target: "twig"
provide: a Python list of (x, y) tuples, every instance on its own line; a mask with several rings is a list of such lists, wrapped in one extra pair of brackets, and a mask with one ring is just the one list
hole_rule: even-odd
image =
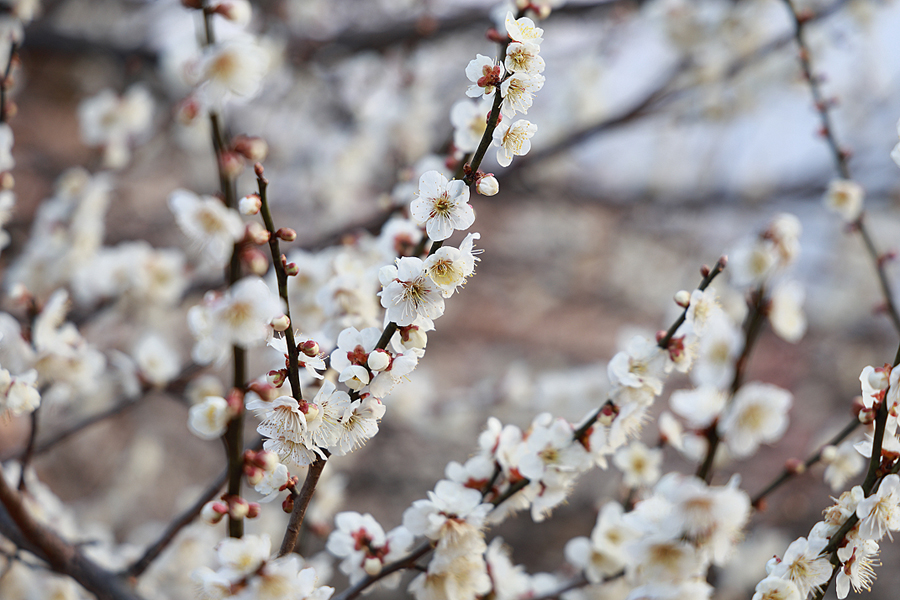
[(405, 556), (387, 565), (375, 576), (368, 575), (358, 582), (332, 598), (332, 600), (351, 600), (357, 597), (369, 586), (379, 580), (395, 572), (414, 566), (416, 561), (432, 549), (432, 544), (430, 540), (426, 540)]
[(27, 444), (22, 456), (21, 463), (21, 467), (19, 480), (17, 488), (20, 492), (25, 492), (27, 487), (26, 482), (26, 473), (29, 465), (34, 455), (35, 449), (35, 444), (38, 433), (39, 416), (41, 406), (40, 405), (30, 414), (30, 423), (31, 427)]
[(300, 492), (295, 499), (289, 522), (282, 543), (278, 556), (283, 556), (293, 551), (296, 545), (305, 515), (319, 479), (327, 461), (325, 458), (320, 458), (310, 465), (303, 485)]
[[(729, 406), (743, 383), (748, 360), (765, 322), (765, 305), (768, 301), (765, 297), (765, 287), (762, 283), (752, 294), (753, 299), (745, 326), (745, 341), (743, 349), (735, 364), (735, 371), (730, 388), (728, 404)], [(721, 441), (718, 431), (718, 418), (706, 428), (706, 436), (708, 444), (705, 457), (695, 475), (709, 484), (712, 476), (712, 469), (718, 447)]]
[[(713, 268), (708, 270), (708, 272), (703, 278), (697, 289), (701, 291), (705, 291), (716, 277), (726, 268), (727, 262), (727, 257), (721, 256)], [(682, 313), (667, 331), (665, 335), (658, 341), (658, 346), (663, 349), (667, 349), (671, 340), (679, 328), (685, 321), (689, 307), (685, 307)], [(704, 266), (704, 270), (709, 269)]]
[(810, 468), (821, 460), (823, 451), (827, 447), (837, 445), (852, 434), (859, 427), (860, 423), (859, 419), (854, 417), (843, 429), (803, 462), (803, 469), (790, 468), (786, 468), (767, 486), (763, 490), (753, 497), (751, 505), (758, 509), (765, 498), (779, 487), (789, 480)]
[[(19, 546), (31, 550), (36, 549), (36, 555), (45, 560), (56, 571), (71, 577), (100, 600), (139, 600), (139, 596), (134, 593), (125, 582), (115, 574), (100, 567), (85, 557), (77, 547), (66, 542), (53, 531), (37, 522), (24, 505), (21, 495), (7, 485), (0, 465), (0, 503), (18, 531), (10, 531), (10, 539), (18, 538), (28, 543)], [(7, 531), (4, 520), (0, 518), (0, 525), (6, 537)]]
[(142, 556), (122, 573), (129, 577), (139, 577), (162, 552), (183, 528), (193, 522), (200, 513), (204, 506), (216, 496), (226, 482), (228, 475), (228, 471), (226, 468), (204, 492), (197, 501), (172, 521), (157, 541), (146, 549)]

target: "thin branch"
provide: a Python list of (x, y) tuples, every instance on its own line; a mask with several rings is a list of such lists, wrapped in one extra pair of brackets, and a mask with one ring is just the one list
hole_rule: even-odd
[[(747, 363), (764, 324), (767, 299), (765, 297), (765, 288), (762, 283), (752, 294), (752, 301), (744, 329), (745, 333), (745, 341), (743, 349), (735, 364), (735, 371), (730, 388), (729, 399), (726, 405), (730, 405), (735, 395), (743, 384)], [(718, 447), (721, 441), (718, 431), (718, 418), (706, 428), (706, 436), (708, 444), (706, 455), (695, 475), (709, 484), (712, 476), (712, 469)]]
[(382, 570), (375, 576), (368, 575), (358, 582), (332, 598), (332, 600), (352, 600), (361, 594), (364, 590), (377, 581), (395, 572), (413, 567), (418, 559), (422, 557), (432, 549), (432, 544), (430, 540), (426, 540), (405, 556), (395, 561), (384, 566)]
[(25, 449), (22, 455), (21, 464), (20, 476), (17, 488), (20, 492), (25, 492), (27, 487), (26, 484), (26, 473), (35, 452), (35, 444), (38, 433), (39, 417), (41, 405), (38, 405), (36, 409), (30, 414), (30, 423), (31, 427), (27, 444)]
[(294, 551), (300, 532), (306, 511), (314, 493), (317, 483), (328, 459), (320, 458), (310, 465), (306, 478), (300, 492), (295, 499), (289, 521), (278, 556), (283, 556)]
[(130, 577), (138, 577), (145, 572), (150, 565), (168, 546), (182, 529), (195, 520), (206, 504), (216, 497), (228, 479), (228, 471), (226, 468), (192, 505), (172, 521), (157, 541), (146, 549), (143, 555), (124, 571), (123, 575)]
[[(0, 465), (0, 501), (9, 517), (27, 544), (19, 547), (37, 549), (36, 555), (45, 560), (56, 571), (71, 577), (100, 600), (139, 600), (139, 596), (134, 593), (126, 583), (115, 574), (100, 567), (83, 555), (79, 548), (68, 543), (52, 530), (38, 522), (25, 507), (21, 495), (7, 485), (3, 471)], [(10, 540), (18, 537), (14, 531)]]
[[(704, 266), (703, 270), (707, 271), (697, 289), (701, 291), (705, 291), (716, 277), (726, 268), (727, 262), (727, 257), (722, 255), (712, 269)], [(685, 321), (689, 307), (685, 307), (682, 313), (667, 331), (665, 335), (658, 341), (658, 346), (663, 349), (667, 349), (671, 340), (679, 328)]]
[(821, 460), (824, 449), (830, 446), (834, 446), (840, 443), (856, 431), (860, 424), (859, 418), (854, 417), (844, 428), (804, 461), (802, 469), (790, 468), (786, 468), (767, 486), (763, 490), (753, 497), (751, 504), (759, 510), (761, 504), (767, 496), (789, 480), (810, 468)]

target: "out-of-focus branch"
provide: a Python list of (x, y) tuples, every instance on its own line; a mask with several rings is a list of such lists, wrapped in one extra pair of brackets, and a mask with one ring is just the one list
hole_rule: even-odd
[(163, 551), (183, 528), (195, 520), (205, 505), (214, 498), (225, 484), (228, 477), (228, 471), (226, 468), (210, 485), (196, 502), (173, 520), (155, 543), (148, 547), (141, 557), (125, 570), (123, 574), (129, 577), (139, 577)]
[(21, 547), (30, 551), (48, 563), (53, 570), (71, 577), (100, 600), (139, 600), (139, 596), (134, 593), (124, 581), (115, 574), (100, 567), (85, 557), (78, 548), (64, 541), (56, 532), (37, 522), (25, 506), (22, 496), (10, 487), (6, 482), (2, 467), (0, 465), (0, 503), (9, 519), (0, 518), (0, 531), (11, 540), (21, 542)]

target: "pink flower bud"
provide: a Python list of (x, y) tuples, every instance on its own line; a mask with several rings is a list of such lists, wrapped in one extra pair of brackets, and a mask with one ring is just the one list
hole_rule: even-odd
[(260, 245), (268, 243), (270, 236), (270, 232), (261, 224), (255, 221), (247, 224), (245, 236), (249, 241), (255, 244)]
[(241, 173), (243, 171), (245, 162), (242, 156), (234, 152), (224, 152), (220, 159), (220, 164), (223, 174), (230, 179), (236, 179)]
[(285, 265), (285, 271), (288, 276), (295, 276), (299, 274), (299, 268), (296, 263), (291, 262)]
[(686, 308), (690, 305), (691, 293), (685, 290), (680, 290), (675, 294), (674, 299), (675, 303), (682, 308)]
[(253, 502), (248, 504), (248, 511), (246, 517), (252, 519), (258, 517), (260, 513), (260, 507), (259, 503)]
[(298, 345), (298, 348), (302, 353), (311, 358), (319, 356), (320, 349), (319, 345), (313, 340), (308, 340)]
[(201, 520), (206, 523), (212, 525), (221, 521), (224, 516), (228, 511), (227, 506), (223, 503), (219, 501), (210, 501), (203, 506), (200, 515)]
[(276, 387), (270, 383), (256, 380), (249, 384), (248, 389), (258, 395), (263, 401), (271, 401), (280, 395)]
[(279, 389), (283, 384), (287, 377), (287, 369), (282, 369), (280, 370), (274, 370), (270, 371), (267, 375), (267, 379), (271, 385)]
[(272, 320), (271, 324), (274, 330), (280, 332), (287, 330), (290, 325), (290, 319), (287, 315), (283, 315)]
[(265, 160), (268, 150), (267, 143), (261, 137), (239, 136), (234, 139), (233, 146), (234, 151), (240, 154), (248, 160), (257, 163)]
[(254, 274), (261, 276), (265, 275), (268, 271), (269, 263), (267, 256), (262, 251), (255, 247), (244, 247), (241, 253), (241, 260), (248, 270)]
[(254, 215), (258, 214), (261, 208), (261, 200), (258, 194), (254, 193), (242, 198), (239, 202), (239, 211), (244, 215)]
[(296, 231), (290, 228), (279, 228), (276, 232), (276, 236), (280, 239), (286, 242), (292, 242), (296, 240), (297, 236)]
[(229, 507), (229, 516), (233, 519), (244, 519), (248, 514), (250, 509), (249, 504), (245, 499), (238, 497), (232, 497), (228, 499)]
[(234, 414), (238, 414), (243, 410), (244, 404), (243, 406), (244, 395), (242, 391), (233, 387), (225, 399), (229, 407)]
[(282, 508), (284, 512), (289, 514), (292, 513), (293, 508), (294, 504), (294, 499), (293, 495), (288, 495), (285, 499), (282, 504)]

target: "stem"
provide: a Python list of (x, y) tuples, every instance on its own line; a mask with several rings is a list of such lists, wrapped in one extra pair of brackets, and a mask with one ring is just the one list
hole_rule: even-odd
[(306, 478), (300, 492), (295, 500), (289, 521), (278, 556), (280, 557), (292, 552), (296, 545), (305, 514), (314, 492), (318, 481), (327, 462), (327, 458), (320, 458), (310, 465)]
[[(761, 332), (765, 319), (765, 287), (762, 283), (753, 293), (754, 299), (745, 326), (745, 343), (741, 354), (735, 364), (735, 372), (730, 389), (730, 396), (727, 404), (730, 405), (735, 395), (742, 385), (745, 376), (746, 366), (753, 348)], [(721, 440), (717, 430), (718, 418), (705, 430), (708, 443), (707, 453), (696, 474), (700, 478), (709, 484), (712, 477), (712, 470), (716, 452)]]
[[(727, 257), (723, 256), (719, 258), (716, 264), (702, 280), (697, 289), (704, 292), (712, 282), (725, 268), (727, 264)], [(680, 326), (684, 323), (689, 307), (685, 307), (683, 312), (667, 331), (663, 338), (658, 343), (659, 347), (663, 349), (667, 349), (670, 342)]]
[(426, 540), (404, 557), (387, 565), (375, 576), (368, 575), (354, 585), (348, 588), (343, 592), (333, 597), (332, 600), (351, 600), (359, 595), (372, 584), (385, 577), (397, 571), (412, 567), (416, 561), (432, 549), (432, 544), (430, 540)]
[(818, 450), (805, 460), (803, 470), (791, 469), (784, 469), (778, 477), (759, 493), (753, 497), (751, 504), (759, 510), (760, 504), (767, 496), (793, 477), (808, 469), (820, 461), (825, 447), (837, 445), (852, 434), (860, 425), (858, 418), (854, 418), (845, 427)]
[(67, 543), (53, 531), (36, 521), (24, 504), (21, 495), (7, 485), (3, 471), (0, 465), (0, 501), (14, 528), (11, 532), (7, 530), (7, 520), (0, 517), (0, 527), (5, 537), (17, 540), (17, 545), (29, 547), (29, 551), (37, 551), (36, 555), (47, 562), (53, 570), (71, 577), (100, 600), (140, 600), (138, 596), (115, 574), (100, 567), (85, 557), (77, 547)]
[(193, 522), (200, 513), (205, 505), (217, 495), (228, 478), (228, 471), (226, 470), (221, 473), (196, 502), (173, 521), (169, 525), (154, 545), (149, 546), (141, 557), (125, 570), (123, 574), (132, 577), (139, 577), (163, 551), (183, 528)]
[(304, 406), (299, 375), (299, 352), (294, 335), (294, 327), (291, 321), (290, 305), (288, 294), (288, 276), (281, 258), (282, 256), (279, 241), (271, 214), (267, 196), (267, 189), (268, 181), (262, 174), (261, 169), (257, 177), (259, 195), (261, 203), (260, 214), (269, 233), (269, 245), (277, 281), (279, 295), (284, 303), (286, 315), (289, 321), (288, 327), (284, 332), (288, 355), (288, 378), (291, 388), (292, 396), (300, 406)]
[(36, 440), (38, 432), (39, 414), (41, 406), (40, 405), (30, 414), (31, 429), (26, 447), (21, 460), (21, 467), (20, 476), (17, 488), (20, 492), (26, 492), (26, 471), (34, 455)]

